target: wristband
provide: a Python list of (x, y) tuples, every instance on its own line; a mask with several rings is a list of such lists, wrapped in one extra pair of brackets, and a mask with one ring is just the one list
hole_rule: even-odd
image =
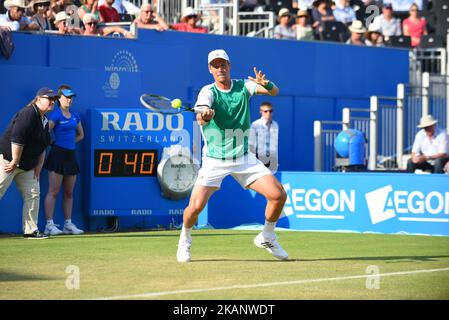
[(263, 87), (269, 91), (271, 91), (272, 88), (273, 90), (274, 84), (274, 83), (270, 81), (269, 81), (267, 85), (266, 85)]

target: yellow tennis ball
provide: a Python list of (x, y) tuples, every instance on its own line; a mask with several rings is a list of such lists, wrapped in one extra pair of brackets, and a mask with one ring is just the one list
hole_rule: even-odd
[(176, 109), (177, 109), (181, 107), (182, 105), (182, 101), (179, 99), (174, 99), (173, 101), (172, 99), (171, 106)]

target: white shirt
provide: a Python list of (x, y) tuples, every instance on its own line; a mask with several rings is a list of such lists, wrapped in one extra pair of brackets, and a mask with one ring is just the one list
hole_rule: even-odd
[(413, 152), (417, 154), (421, 154), (427, 156), (432, 156), (441, 153), (445, 153), (449, 154), (449, 140), (448, 136), (444, 130), (437, 127), (434, 134), (430, 139), (426, 134), (424, 129), (422, 129), (416, 134), (412, 149), (412, 153)]
[(250, 132), (249, 141), (249, 148), (251, 152), (255, 154), (257, 158), (265, 164), (270, 163), (270, 171), (276, 172), (278, 168), (278, 143), (279, 127), (277, 122), (273, 120), (269, 123), (263, 118), (260, 118), (252, 123)]
[(7, 27), (8, 27), (13, 31), (19, 31), (21, 27), (21, 26), (25, 26), (31, 23), (30, 19), (28, 17), (22, 16), (20, 22), (18, 21), (12, 21), (9, 16), (8, 12), (4, 13), (6, 14), (0, 14), (0, 26)]
[(375, 17), (372, 23), (378, 28), (380, 28), (382, 35), (387, 36), (398, 36), (402, 34), (400, 23), (400, 21), (396, 18), (392, 17), (389, 21), (385, 18), (383, 14), (380, 15)]

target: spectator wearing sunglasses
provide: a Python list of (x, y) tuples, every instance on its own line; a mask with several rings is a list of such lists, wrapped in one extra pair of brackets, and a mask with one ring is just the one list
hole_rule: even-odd
[(58, 32), (58, 34), (82, 34), (82, 30), (78, 28), (73, 28), (68, 25), (69, 17), (66, 13), (65, 11), (62, 11), (57, 13), (55, 17), (54, 24)]
[(158, 15), (153, 10), (150, 4), (142, 4), (139, 15), (134, 21), (138, 28), (153, 29), (159, 31), (165, 31), (169, 29), (167, 23)]
[(133, 38), (133, 34), (130, 32), (118, 26), (98, 27), (98, 19), (94, 15), (90, 14), (85, 14), (83, 18), (83, 22), (85, 29), (82, 35), (93, 36), (107, 36), (116, 33), (120, 34), (128, 38)]
[(23, 224), (22, 226), (24, 237), (31, 239), (43, 239), (47, 237), (40, 233), (37, 226), (40, 200), (40, 187), (39, 178), (44, 162), (46, 149), (50, 143), (50, 137), (48, 121), (45, 115), (53, 109), (54, 103), (58, 94), (48, 87), (43, 87), (37, 91), (35, 98), (27, 105), (16, 113), (13, 117), (4, 133), (0, 138), (0, 200), (14, 180), (23, 198), (22, 220)]
[(279, 126), (277, 122), (273, 120), (273, 108), (271, 102), (261, 102), (260, 109), (261, 118), (260, 118), (252, 123), (250, 131), (249, 144), (250, 151), (255, 154), (258, 159), (262, 161), (262, 163), (274, 173), (278, 170), (278, 142)]
[[(75, 92), (67, 85), (61, 85), (58, 89), (59, 98), (58, 101), (59, 107), (52, 112), (49, 117), (49, 130), (53, 133), (54, 141), (52, 145), (44, 167), (48, 172), (49, 187), (48, 192), (45, 198), (45, 213), (47, 221), (44, 235), (75, 234), (80, 234), (84, 231), (77, 228), (72, 221), (73, 193), (77, 177), (80, 172), (79, 166), (76, 157), (76, 144), (84, 138), (84, 133), (80, 117), (70, 109), (76, 96)], [(56, 200), (62, 185), (63, 189), (63, 197), (62, 204), (64, 215), (64, 229), (60, 230), (53, 220)]]
[(206, 28), (199, 26), (198, 25), (200, 18), (197, 13), (196, 13), (192, 7), (187, 7), (181, 19), (181, 22), (173, 25), (172, 24), (171, 29), (178, 31), (188, 32), (201, 33), (206, 33), (208, 32)]
[(0, 27), (3, 27), (11, 31), (34, 30), (39, 30), (39, 25), (29, 19), (25, 14), (25, 9), (29, 7), (26, 5), (25, 0), (7, 0), (3, 3), (7, 11), (5, 14), (0, 14)]
[(32, 21), (39, 25), (39, 31), (54, 30), (52, 21), (54, 18), (51, 10), (50, 9), (50, 1), (48, 0), (35, 0), (32, 4), (33, 12), (34, 14), (31, 18)]

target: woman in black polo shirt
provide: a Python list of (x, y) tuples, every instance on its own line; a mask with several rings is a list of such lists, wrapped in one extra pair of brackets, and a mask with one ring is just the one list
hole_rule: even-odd
[(0, 138), (0, 200), (14, 179), (24, 201), (23, 210), (23, 227), (24, 237), (32, 239), (42, 239), (47, 237), (40, 233), (37, 226), (40, 198), (40, 190), (39, 177), (44, 163), (45, 151), (50, 142), (50, 136), (48, 128), (48, 120), (44, 115), (53, 109), (55, 99), (57, 99), (57, 94), (51, 89), (45, 87), (38, 90), (36, 96), (28, 105), (17, 112), (12, 119), (3, 135)]

